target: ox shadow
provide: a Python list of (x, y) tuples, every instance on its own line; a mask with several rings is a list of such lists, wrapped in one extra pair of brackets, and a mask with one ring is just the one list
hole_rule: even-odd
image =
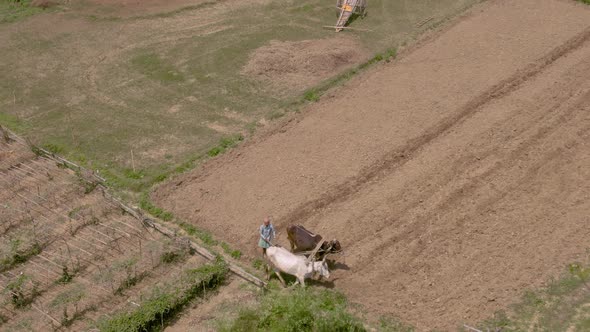
[(350, 269), (350, 267), (344, 263), (333, 260), (328, 259), (327, 261), (328, 267), (330, 271), (338, 270), (342, 270), (349, 271)]
[[(328, 280), (323, 279), (321, 280), (313, 279), (306, 279), (305, 282), (306, 286), (322, 287), (331, 289), (335, 287), (334, 281), (338, 278), (332, 278)], [(295, 282), (297, 281), (296, 277), (285, 273), (280, 273), (286, 283), (286, 287), (292, 287)], [(279, 280), (274, 271), (271, 275), (270, 280), (276, 279), (278, 283)], [(295, 287), (301, 287), (298, 283)]]
[(306, 280), (306, 286), (314, 286), (326, 288), (331, 289), (333, 289), (335, 286), (334, 281), (338, 278), (332, 278), (329, 280), (320, 280), (310, 279)]

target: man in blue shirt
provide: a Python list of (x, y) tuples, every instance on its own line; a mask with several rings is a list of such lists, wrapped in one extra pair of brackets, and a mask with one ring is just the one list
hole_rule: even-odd
[(266, 256), (266, 249), (272, 245), (272, 242), (276, 236), (275, 230), (270, 221), (270, 217), (265, 217), (263, 223), (260, 227), (259, 231), (260, 235), (260, 240), (259, 238), (258, 246), (262, 248), (262, 252), (263, 256)]

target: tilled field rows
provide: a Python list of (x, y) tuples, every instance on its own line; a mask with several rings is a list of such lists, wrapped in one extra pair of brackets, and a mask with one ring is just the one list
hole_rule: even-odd
[[(474, 323), (515, 302), (527, 288), (538, 287), (562, 271), (564, 265), (580, 259), (589, 245), (590, 172), (590, 8), (574, 1), (548, 0), (505, 1), (497, 0), (481, 4), (443, 30), (428, 37), (394, 63), (380, 67), (356, 79), (276, 131), (206, 165), (205, 169), (164, 185), (153, 195), (165, 208), (246, 249), (254, 247), (259, 219), (272, 213), (281, 232), (288, 223), (301, 223), (324, 236), (339, 238), (347, 254), (335, 271), (335, 286), (374, 313), (391, 313), (417, 326), (419, 330), (437, 329), (452, 330), (462, 323)], [(244, 229), (251, 230), (251, 235), (244, 237)]]
[(36, 156), (22, 140), (15, 138), (11, 143), (0, 142), (0, 241), (0, 287), (3, 291), (0, 312), (2, 329), (41, 331), (59, 327), (79, 330), (94, 326), (98, 320), (108, 314), (140, 306), (143, 298), (152, 294), (159, 284), (179, 281), (183, 270), (203, 265), (205, 260), (189, 254), (190, 248), (146, 228), (138, 220), (127, 214), (111, 200), (104, 197), (103, 192), (90, 183), (81, 180), (78, 175), (49, 158)]
[[(376, 310), (385, 303), (379, 293), (366, 294), (366, 284), (378, 283), (397, 295), (393, 306), (412, 320), (421, 321), (420, 312), (429, 312), (431, 324), (439, 324), (452, 314), (456, 322), (474, 322), (499, 309), (503, 309), (526, 289), (542, 286), (543, 282), (560, 273), (565, 264), (580, 260), (589, 243), (588, 217), (590, 193), (590, 150), (587, 144), (590, 138), (590, 61), (590, 42), (532, 80), (523, 84), (518, 90), (483, 106), (478, 112), (421, 149), (395, 171), (381, 177), (376, 184), (362, 190), (345, 202), (331, 206), (330, 210), (313, 217), (309, 224), (325, 225), (346, 218), (358, 221), (351, 229), (360, 241), (356, 244), (354, 261), (359, 273), (340, 284), (357, 298), (364, 297), (370, 307)], [(349, 217), (343, 212), (350, 206), (357, 206), (362, 203), (363, 209)], [(369, 234), (362, 235), (363, 225), (371, 224)]]

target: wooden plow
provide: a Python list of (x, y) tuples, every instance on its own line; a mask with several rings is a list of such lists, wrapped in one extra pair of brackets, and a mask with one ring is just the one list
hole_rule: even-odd
[(333, 254), (339, 254), (343, 252), (343, 250), (341, 249), (337, 251), (333, 251), (332, 252), (331, 247), (326, 250), (322, 249), (321, 247), (324, 242), (325, 241), (320, 241), (314, 249), (310, 251), (303, 251), (293, 252), (294, 254), (307, 257), (309, 259), (311, 259), (311, 256), (315, 258), (318, 253), (323, 253), (324, 255)]
[(366, 15), (367, 0), (337, 0), (337, 7), (340, 11), (338, 19), (334, 27), (336, 32), (338, 32), (346, 28), (346, 24), (353, 15), (358, 15), (362, 17)]
[(319, 241), (315, 248), (311, 251), (309, 256), (307, 257), (307, 261), (309, 262), (313, 262), (315, 261), (315, 257), (317, 253), (320, 249), (323, 243), (323, 241)]

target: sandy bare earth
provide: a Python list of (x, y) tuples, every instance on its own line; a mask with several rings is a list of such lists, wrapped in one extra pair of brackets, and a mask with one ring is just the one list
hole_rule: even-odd
[(285, 244), (284, 227), (289, 223), (301, 223), (327, 237), (339, 238), (346, 250), (346, 256), (337, 259), (349, 268), (334, 270), (334, 286), (347, 294), (352, 301), (362, 303), (369, 312), (393, 314), (423, 330), (431, 329), (454, 330), (459, 324), (476, 322), (516, 301), (525, 289), (542, 285), (587, 250), (590, 239), (590, 7), (566, 0), (487, 1), (424, 40), (393, 63), (380, 65), (347, 84), (269, 134), (263, 134), (228, 154), (208, 163), (204, 168), (165, 184), (152, 195), (160, 205), (253, 255), (257, 228), (263, 215), (272, 214)]

